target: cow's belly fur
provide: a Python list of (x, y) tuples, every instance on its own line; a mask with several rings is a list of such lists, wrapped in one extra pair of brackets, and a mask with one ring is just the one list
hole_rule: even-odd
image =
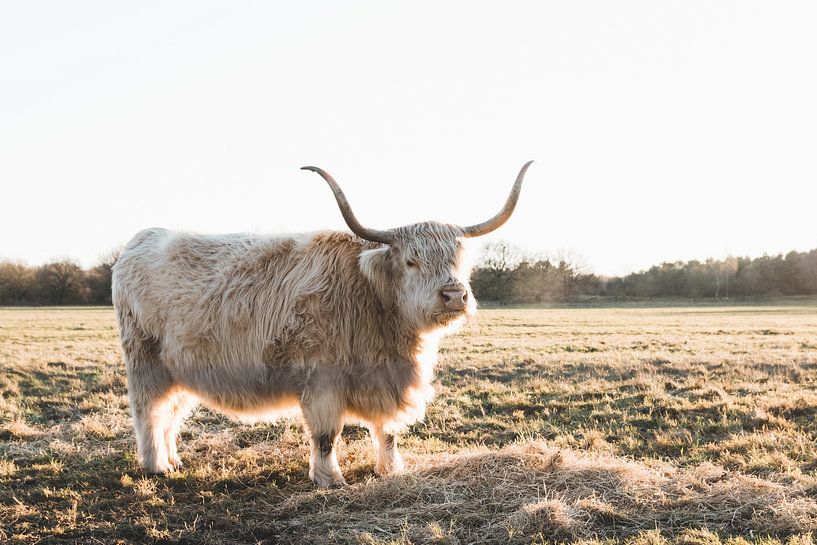
[(218, 362), (211, 363), (175, 361), (164, 363), (175, 385), (197, 398), (205, 406), (244, 422), (273, 421), (283, 416), (298, 415), (302, 401), (318, 396), (332, 398), (343, 412), (344, 422), (366, 424), (375, 423), (381, 425), (390, 433), (396, 433), (423, 417), (426, 405), (434, 394), (430, 382), (430, 373), (409, 362), (388, 366), (368, 367), (363, 370), (353, 367), (319, 362), (303, 363), (285, 363), (273, 365)]

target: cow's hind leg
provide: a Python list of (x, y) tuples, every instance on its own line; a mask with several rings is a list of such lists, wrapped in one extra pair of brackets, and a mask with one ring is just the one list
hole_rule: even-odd
[(369, 427), (371, 438), (377, 454), (377, 459), (375, 467), (375, 473), (380, 476), (386, 476), (401, 472), (404, 468), (404, 462), (397, 448), (397, 436), (385, 432), (382, 425), (376, 424)]
[(171, 413), (172, 403), (179, 390), (174, 384), (170, 375), (161, 362), (159, 340), (146, 334), (139, 326), (134, 317), (124, 305), (119, 305), (117, 311), (128, 381), (128, 394), (130, 407), (133, 419), (140, 465), (149, 473), (164, 473), (174, 469), (168, 446), (169, 430), (172, 426), (173, 420)]
[(301, 401), (302, 410), (310, 436), (311, 446), (309, 477), (320, 486), (338, 486), (346, 484), (341, 472), (336, 455), (336, 444), (343, 426), (343, 410), (341, 405), (335, 397), (329, 392), (323, 392), (313, 399)]
[(167, 372), (158, 364), (133, 362), (127, 366), (128, 372), (128, 394), (135, 431), (140, 464), (146, 472), (157, 474), (167, 473), (175, 468), (171, 460), (171, 454), (176, 455), (174, 446), (172, 454), (169, 446), (170, 430), (173, 426), (172, 409), (173, 399), (177, 393)]
[(183, 465), (177, 451), (177, 442), (178, 434), (185, 418), (190, 414), (197, 404), (196, 398), (192, 395), (183, 391), (179, 391), (168, 399), (167, 414), (167, 421), (164, 431), (168, 457), (168, 462), (171, 467), (175, 469), (181, 469)]

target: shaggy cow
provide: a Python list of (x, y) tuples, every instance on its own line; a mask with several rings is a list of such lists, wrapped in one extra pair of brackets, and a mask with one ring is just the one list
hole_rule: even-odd
[(331, 187), (346, 223), (355, 235), (339, 232), (268, 236), (242, 234), (211, 236), (173, 232), (157, 228), (140, 231), (127, 245), (113, 270), (113, 296), (128, 378), (128, 391), (141, 466), (150, 473), (165, 473), (181, 466), (175, 438), (184, 419), (198, 402), (241, 420), (266, 420), (299, 407), (311, 438), (310, 477), (320, 486), (344, 484), (333, 446), (346, 421), (358, 422), (369, 428), (377, 453), (375, 472), (384, 476), (404, 467), (394, 436), (408, 425), (421, 419), (433, 391), (430, 385), (439, 339), (475, 311), (463, 241), (495, 230), (509, 218), (517, 202), (528, 163), (524, 165), (502, 210), (487, 222), (467, 227), (427, 222), (386, 230), (373, 230), (360, 225), (336, 181), (317, 167), (303, 167), (321, 175)]

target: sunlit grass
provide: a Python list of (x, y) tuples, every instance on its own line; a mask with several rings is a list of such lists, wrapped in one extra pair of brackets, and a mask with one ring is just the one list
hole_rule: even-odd
[(339, 458), (350, 487), (339, 490), (317, 490), (307, 480), (307, 443), (297, 421), (252, 426), (236, 424), (202, 408), (183, 430), (180, 450), (186, 469), (166, 478), (144, 477), (137, 467), (120, 353), (111, 308), (0, 310), (0, 542), (32, 543), (50, 540), (120, 542), (163, 540), (210, 543), (283, 542), (365, 543), (574, 542), (682, 543), (805, 542), (817, 522), (817, 308), (809, 300), (796, 305), (482, 310), (476, 322), (444, 343), (435, 381), (437, 394), (425, 420), (400, 439), (409, 467), (407, 474), (389, 479), (373, 478), (373, 456), (367, 436), (358, 428), (346, 427)]

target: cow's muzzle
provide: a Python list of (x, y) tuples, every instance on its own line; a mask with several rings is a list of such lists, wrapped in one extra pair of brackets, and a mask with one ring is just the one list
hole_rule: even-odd
[(462, 284), (457, 284), (453, 285), (447, 286), (440, 291), (446, 311), (456, 311), (463, 310), (466, 308), (468, 300), (468, 292)]

